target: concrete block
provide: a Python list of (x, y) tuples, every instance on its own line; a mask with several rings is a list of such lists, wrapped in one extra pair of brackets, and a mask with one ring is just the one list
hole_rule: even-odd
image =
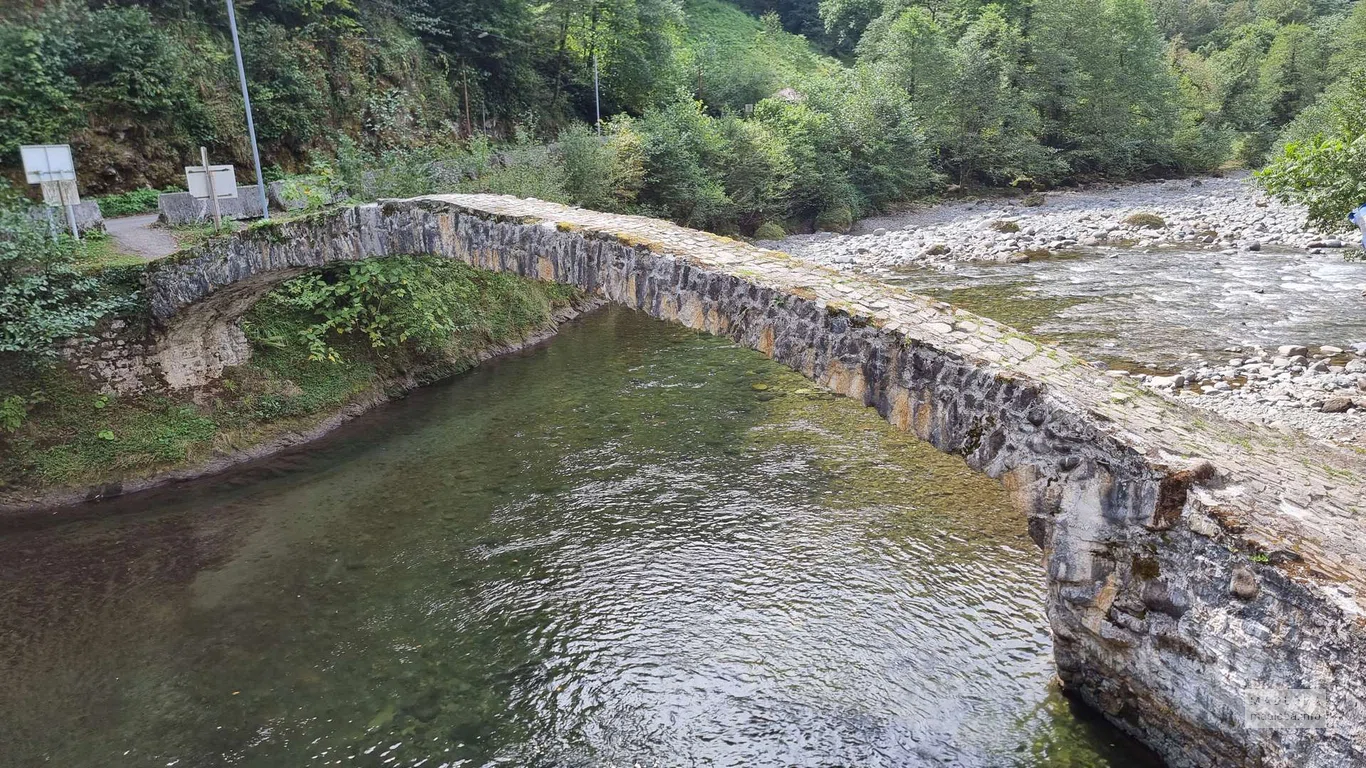
[[(102, 214), (98, 204), (95, 200), (88, 199), (75, 206), (75, 216), (78, 231), (82, 233), (91, 232), (101, 232), (105, 230)], [(43, 205), (30, 209), (30, 215), (36, 220), (54, 227), (57, 231), (65, 233), (69, 231), (69, 226), (64, 209)]]
[[(158, 198), (159, 218), (160, 223), (173, 226), (201, 223), (212, 220), (212, 204), (207, 200), (197, 199), (188, 192), (162, 193)], [(238, 197), (219, 200), (220, 215), (225, 219), (236, 220), (262, 218), (263, 212), (260, 198), (256, 185), (246, 186), (238, 185)]]

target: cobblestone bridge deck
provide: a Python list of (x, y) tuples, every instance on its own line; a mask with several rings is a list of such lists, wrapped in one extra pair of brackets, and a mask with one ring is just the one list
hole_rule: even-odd
[[(187, 387), (207, 380), (249, 353), (235, 320), (272, 286), (313, 266), (389, 255), (432, 254), (495, 270), (574, 285), (650, 315), (734, 339), (800, 371), (820, 384), (875, 408), (894, 424), (1002, 479), (1023, 511), (1043, 555), (1049, 586), (1048, 610), (1060, 676), (1069, 688), (1179, 766), (1366, 766), (1366, 459), (1280, 433), (1224, 422), (1100, 372), (1015, 330), (902, 289), (823, 269), (779, 253), (651, 219), (597, 213), (538, 201), (492, 196), (448, 195), (359, 206), (251, 229), (157, 263), (148, 271), (153, 313), (161, 328), (160, 359), (168, 384)], [(1306, 689), (1321, 703), (1319, 728), (1254, 728), (1262, 689)]]

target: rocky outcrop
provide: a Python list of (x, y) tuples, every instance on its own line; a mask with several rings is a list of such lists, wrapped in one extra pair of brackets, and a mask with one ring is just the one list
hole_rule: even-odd
[[(878, 411), (895, 424), (1002, 481), (1028, 516), (1032, 536), (1043, 550), (1059, 673), (1067, 687), (1179, 766), (1338, 766), (1366, 764), (1366, 518), (1366, 468), (1360, 458), (1196, 413), (1125, 380), (1098, 377), (1094, 369), (1006, 327), (898, 288), (838, 273), (788, 256), (649, 219), (609, 215), (514, 198), (451, 195), (360, 206), (252, 229), (155, 264), (149, 271), (151, 310), (175, 359), (161, 358), (169, 382), (177, 387), (195, 383), (243, 354), (230, 329), (238, 316), (273, 285), (312, 266), (391, 255), (432, 254), (490, 269), (569, 284), (647, 314), (741, 342)], [(1318, 717), (1315, 728), (1261, 728), (1279, 711)]]

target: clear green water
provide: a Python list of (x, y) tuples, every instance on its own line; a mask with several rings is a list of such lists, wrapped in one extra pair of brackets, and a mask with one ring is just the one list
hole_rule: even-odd
[(886, 426), (871, 410), (808, 390), (806, 381), (749, 351), (618, 310), (588, 318), (542, 350), (490, 366), (366, 417), (307, 451), (219, 479), (101, 507), (97, 519), (9, 525), (0, 540), (0, 766), (81, 766), (1129, 766), (1150, 764), (1139, 748), (1071, 706), (1054, 688), (1038, 554), (998, 485)]

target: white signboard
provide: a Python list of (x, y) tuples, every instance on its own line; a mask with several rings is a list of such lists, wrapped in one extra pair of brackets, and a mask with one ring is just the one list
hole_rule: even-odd
[(52, 207), (73, 206), (81, 204), (76, 182), (72, 180), (46, 181), (40, 182), (45, 204)]
[[(238, 197), (234, 165), (216, 165), (208, 167), (213, 177), (213, 188), (218, 199)], [(185, 171), (188, 191), (195, 197), (201, 199), (206, 199), (210, 197), (208, 177), (203, 166), (186, 166)]]
[(27, 145), (20, 148), (21, 157), (28, 183), (37, 184), (48, 181), (75, 181), (76, 177), (73, 156), (69, 145)]

